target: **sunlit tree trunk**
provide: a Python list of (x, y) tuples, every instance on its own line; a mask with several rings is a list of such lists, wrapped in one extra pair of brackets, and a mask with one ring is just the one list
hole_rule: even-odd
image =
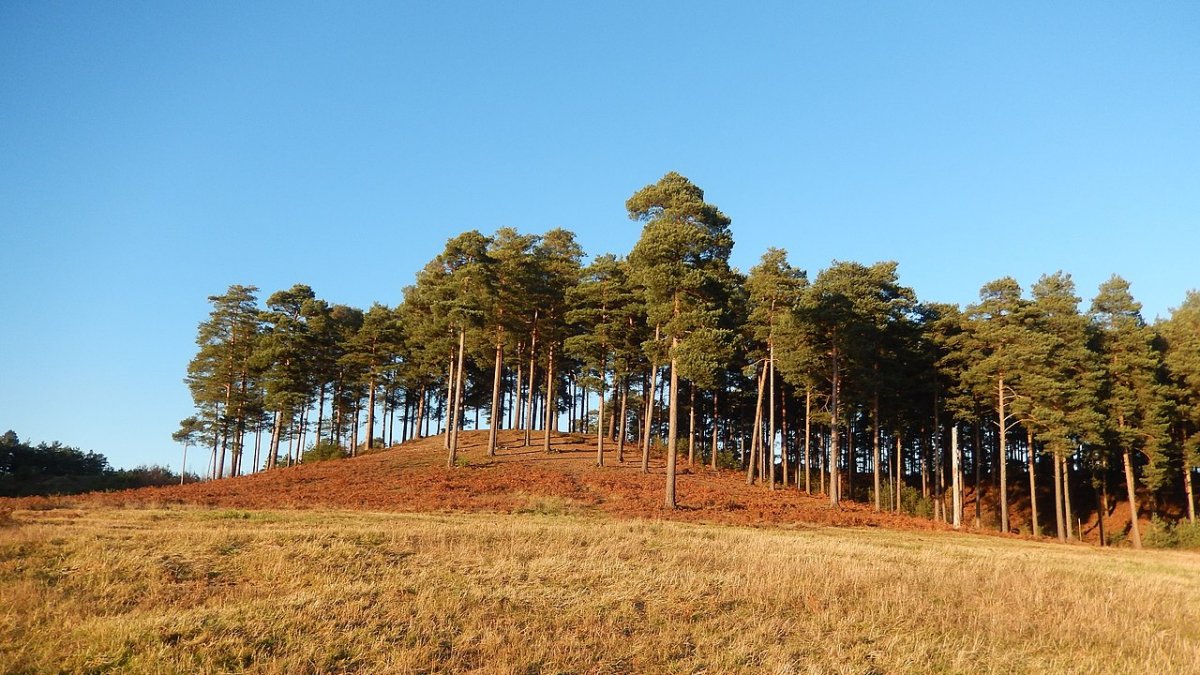
[(1034, 440), (1032, 431), (1027, 428), (1027, 457), (1029, 480), (1030, 497), (1031, 519), (1031, 532), (1033, 536), (1037, 537), (1041, 534), (1040, 530), (1037, 505), (1036, 480), (1036, 469)]
[(1056, 528), (1056, 534), (1059, 541), (1066, 542), (1066, 535), (1063, 505), (1063, 497), (1062, 484), (1063, 486), (1062, 457), (1057, 453), (1053, 453), (1054, 469), (1054, 481)]
[(464, 378), (465, 330), (460, 328), (459, 344), (454, 384), (450, 401), (450, 422), (448, 426), (449, 443), (448, 468), (454, 468), (457, 458), (458, 433), (463, 408), (462, 403), (462, 398)]
[(761, 431), (763, 407), (763, 398), (766, 385), (766, 366), (760, 370), (758, 377), (757, 394), (754, 419), (751, 436), (750, 454), (748, 459), (747, 476), (746, 481), (747, 485), (753, 484), (756, 468), (760, 462), (759, 457), (761, 453), (760, 447), (761, 441)]
[(491, 419), (487, 452), (487, 456), (495, 456), (496, 452), (498, 430), (502, 422), (500, 418), (501, 412), (501, 387), (503, 359), (503, 342), (501, 337), (496, 343), (491, 409)]
[(557, 426), (557, 404), (555, 388), (555, 364), (554, 360), (555, 354), (555, 344), (551, 342), (548, 349), (546, 394), (545, 403), (545, 419), (543, 443), (543, 451), (547, 453), (551, 452), (551, 435)]
[(670, 366), (670, 398), (668, 408), (668, 439), (666, 453), (667, 457), (665, 506), (669, 509), (676, 509), (676, 453), (677, 425), (678, 377), (677, 363), (675, 356), (679, 339), (672, 337), (672, 344)]

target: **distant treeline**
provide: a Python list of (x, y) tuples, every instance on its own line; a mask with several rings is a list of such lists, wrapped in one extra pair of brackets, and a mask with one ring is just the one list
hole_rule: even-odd
[(94, 491), (113, 490), (180, 483), (180, 476), (163, 467), (143, 466), (129, 470), (112, 468), (104, 455), (91, 451), (85, 451), (56, 442), (33, 445), (21, 442), (15, 431), (9, 430), (0, 437), (0, 496), (15, 497), (39, 495), (72, 494)]
[[(252, 470), (300, 461), (310, 443), (333, 443), (348, 450), (446, 431), (447, 466), (455, 466), (458, 428), (511, 428), (543, 431), (539, 443), (547, 452), (563, 417), (573, 431), (596, 433), (597, 463), (604, 465), (605, 442), (639, 447), (644, 471), (652, 448), (668, 447), (665, 507), (675, 508), (675, 460), (744, 470), (748, 482), (825, 494), (835, 509), (842, 499), (871, 502), (876, 509), (903, 510), (903, 494), (918, 490), (934, 518), (960, 524), (966, 485), (973, 485), (975, 525), (1075, 538), (1075, 526), (1097, 516), (1102, 542), (1119, 497), (1128, 506), (1115, 534), (1140, 544), (1138, 517), (1195, 518), (1193, 476), (1200, 463), (1200, 294), (1190, 291), (1168, 319), (1148, 325), (1126, 281), (1115, 275), (1101, 285), (1085, 311), (1069, 273), (1046, 274), (1026, 289), (1009, 276), (984, 284), (977, 303), (965, 307), (922, 300), (899, 280), (897, 264), (836, 261), (813, 277), (789, 263), (785, 250), (770, 248), (747, 274), (730, 266), (731, 222), (689, 179), (672, 172), (628, 198), (625, 209), (643, 231), (629, 255), (599, 255), (587, 264), (572, 232), (558, 228), (537, 236), (504, 227), (490, 236), (474, 230), (456, 236), (419, 272), (399, 305), (361, 309), (327, 303), (302, 284), (272, 294), (260, 305), (256, 287), (230, 286), (201, 325), (187, 379), (197, 409), (174, 437), (186, 445), (203, 446), (212, 478), (239, 474), (250, 457)], [(996, 518), (980, 521), (985, 506)]]

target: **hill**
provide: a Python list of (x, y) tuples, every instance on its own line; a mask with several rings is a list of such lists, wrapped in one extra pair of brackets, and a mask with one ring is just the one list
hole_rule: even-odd
[(944, 525), (922, 518), (874, 512), (869, 505), (844, 502), (841, 509), (829, 510), (826, 499), (781, 486), (773, 491), (745, 484), (745, 473), (681, 464), (678, 480), (680, 508), (672, 512), (662, 508), (664, 460), (652, 456), (649, 475), (641, 473), (639, 449), (627, 448), (624, 462), (618, 462), (615, 447), (607, 446), (604, 468), (595, 466), (595, 440), (568, 434), (555, 435), (551, 454), (543, 452), (538, 441), (531, 447), (523, 447), (521, 431), (501, 431), (497, 456), (486, 457), (487, 431), (470, 431), (460, 434), (460, 466), (448, 471), (441, 437), (431, 437), (352, 458), (306, 464), (225, 480), (94, 494), (42, 501), (36, 498), (9, 502), (18, 507), (57, 502), (119, 506), (144, 506), (190, 504), (225, 508), (327, 508), (409, 512), (456, 510), (512, 513), (550, 508), (571, 511), (596, 511), (620, 517), (663, 518), (693, 522), (753, 525), (799, 524), (884, 527), (921, 530), (944, 529)]

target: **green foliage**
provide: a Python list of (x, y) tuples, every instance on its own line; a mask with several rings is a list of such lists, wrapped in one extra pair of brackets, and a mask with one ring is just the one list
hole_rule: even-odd
[(1150, 527), (1143, 533), (1143, 544), (1150, 548), (1161, 548), (1195, 550), (1200, 550), (1200, 523), (1183, 520), (1179, 521), (1168, 521), (1155, 514), (1152, 518)]
[(313, 445), (303, 453), (303, 461), (306, 463), (324, 461), (343, 458), (349, 455), (342, 446), (336, 443), (327, 441), (323, 441)]
[(0, 496), (21, 496), (63, 494), (75, 494), (92, 491), (115, 490), (159, 485), (178, 484), (179, 476), (165, 467), (143, 466), (132, 469), (112, 469), (104, 455), (91, 451), (85, 452), (58, 442), (40, 443), (35, 446), (21, 442), (16, 434), (10, 430), (0, 438)]

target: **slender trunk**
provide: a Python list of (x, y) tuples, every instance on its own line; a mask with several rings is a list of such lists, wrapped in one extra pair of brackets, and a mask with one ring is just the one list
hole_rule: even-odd
[(420, 392), (413, 436), (419, 439), (423, 437), (422, 423), (425, 421), (427, 390), (427, 386), (422, 384)]
[(713, 417), (712, 421), (713, 431), (713, 449), (709, 456), (709, 460), (713, 465), (713, 471), (716, 471), (716, 438), (721, 427), (718, 423), (718, 404), (721, 393), (719, 389), (713, 389)]
[(275, 413), (275, 422), (273, 426), (272, 435), (269, 445), (270, 454), (267, 460), (267, 469), (275, 469), (282, 432), (283, 411), (281, 410)]
[(1071, 479), (1070, 474), (1070, 463), (1068, 457), (1063, 457), (1062, 462), (1063, 496), (1063, 502), (1066, 537), (1069, 540), (1074, 538), (1073, 529), (1073, 518), (1071, 505), (1070, 486)]
[(1100, 488), (1095, 490), (1095, 494), (1097, 502), (1097, 515), (1100, 546), (1102, 547), (1106, 546), (1105, 527), (1105, 518), (1107, 514), (1108, 499), (1107, 496), (1107, 477), (1102, 474), (1100, 478)]
[(453, 408), (454, 384), (456, 379), (455, 364), (455, 351), (451, 349), (446, 388), (445, 406), (443, 412), (443, 420), (445, 424), (444, 448), (450, 451), (451, 443), (451, 412)]
[(315, 437), (319, 443), (322, 436), (324, 419), (325, 397), (325, 391), (326, 387), (324, 383), (319, 386), (318, 409), (318, 417)]
[(1030, 497), (1031, 519), (1031, 532), (1034, 537), (1039, 537), (1041, 533), (1039, 525), (1038, 511), (1037, 506), (1035, 448), (1032, 430), (1026, 429), (1027, 435), (1027, 448)]
[(624, 462), (623, 455), (627, 431), (627, 397), (629, 385), (628, 376), (626, 376), (621, 390), (620, 417), (617, 441), (618, 462)]
[(1000, 489), (1000, 531), (1007, 533), (1009, 529), (1008, 498), (1007, 485), (1007, 432), (1006, 399), (1004, 387), (1004, 378), (1000, 377), (998, 381), (998, 410), (999, 428), (998, 453)]
[(252, 472), (257, 472), (261, 466), (260, 461), (261, 442), (262, 432), (261, 420), (256, 424), (255, 441), (255, 447), (254, 451)]
[(672, 337), (672, 344), (670, 370), (670, 398), (668, 410), (668, 438), (666, 454), (667, 456), (665, 505), (667, 509), (676, 509), (676, 450), (677, 428), (678, 376), (678, 371), (675, 356), (678, 342), (677, 338)]
[(187, 455), (188, 448), (189, 444), (184, 442), (183, 450), (182, 465), (181, 463), (180, 485), (184, 485), (186, 477)]
[(516, 376), (515, 386), (513, 400), (513, 409), (510, 415), (510, 429), (521, 429), (525, 427), (523, 398), (524, 394), (522, 390), (523, 384), (523, 349), (524, 343), (522, 342), (518, 347), (515, 372)]
[(600, 370), (600, 377), (598, 389), (597, 439), (597, 466), (604, 467), (604, 448), (605, 434), (603, 421), (604, 417), (605, 389), (605, 371), (603, 363)]
[(457, 457), (458, 430), (462, 410), (461, 399), (463, 388), (463, 376), (465, 349), (465, 329), (460, 329), (459, 343), (456, 366), (454, 370), (455, 376), (452, 389), (448, 399), (450, 408), (447, 413), (449, 420), (447, 431), (449, 439), (449, 448), (447, 468), (455, 468)]
[[(651, 437), (651, 431), (653, 420), (653, 414), (654, 392), (657, 386), (657, 364), (651, 362), (651, 366), (644, 391), (645, 405), (644, 435), (642, 446), (642, 473), (649, 473), (649, 461)], [(655, 327), (655, 344), (660, 339), (660, 326)]]
[(1130, 535), (1134, 548), (1140, 549), (1142, 547), (1138, 519), (1138, 511), (1135, 492), (1136, 487), (1133, 470), (1130, 450), (1125, 448), (1122, 454), (1123, 464), (1129, 504), (1130, 520)]
[(768, 346), (769, 356), (768, 366), (769, 370), (769, 410), (768, 439), (765, 449), (764, 456), (767, 460), (769, 467), (769, 485), (771, 490), (775, 489), (776, 476), (775, 461), (775, 434), (776, 430), (775, 423), (776, 419), (775, 412), (775, 379), (774, 356), (774, 348), (773, 343)]
[(373, 376), (369, 381), (368, 404), (368, 409), (366, 427), (366, 449), (373, 449), (374, 433), (375, 405), (376, 401), (376, 390), (377, 386)]
[(1193, 483), (1193, 469), (1185, 459), (1184, 470), (1183, 474), (1186, 499), (1187, 499), (1187, 511), (1189, 522), (1194, 523), (1196, 519), (1195, 512), (1195, 505)]
[(804, 438), (804, 469), (805, 473), (804, 488), (806, 494), (811, 494), (811, 455), (810, 451), (811, 433), (811, 386), (805, 386), (805, 415)]
[[(528, 389), (526, 406), (524, 434), (524, 445), (528, 447), (531, 443), (532, 428), (534, 425), (534, 402), (536, 390), (535, 370), (536, 360), (537, 330), (532, 331), (529, 360), (528, 381)], [(537, 312), (535, 312), (535, 321), (536, 323)]]
[(555, 344), (551, 342), (548, 349), (546, 394), (545, 403), (545, 418), (543, 444), (543, 451), (547, 453), (551, 452), (551, 433), (557, 428), (557, 404), (554, 387), (555, 383), (555, 371), (554, 367), (555, 349)]
[(1061, 543), (1066, 541), (1066, 534), (1063, 506), (1063, 498), (1062, 483), (1063, 479), (1062, 464), (1062, 457), (1057, 453), (1053, 453), (1054, 471), (1054, 482), (1056, 529), (1056, 536)]
[(961, 459), (958, 434), (958, 426), (956, 422), (951, 429), (952, 490), (953, 494), (952, 503), (953, 512), (952, 522), (954, 529), (960, 529), (962, 524), (962, 482)]
[(617, 412), (618, 408), (617, 401), (617, 393), (620, 388), (620, 377), (614, 370), (614, 386), (612, 392), (612, 404), (609, 411), (607, 439), (613, 443), (617, 442), (616, 432), (617, 434)]
[(872, 429), (874, 496), (874, 510), (877, 512), (881, 511), (881, 456), (879, 420), (880, 413), (879, 396), (877, 389), (873, 394), (872, 409)]
[(496, 455), (497, 433), (502, 422), (501, 417), (501, 387), (503, 356), (503, 339), (498, 339), (495, 351), (495, 357), (491, 412), (491, 419), (487, 452), (488, 457)]
[(766, 367), (759, 372), (754, 421), (752, 427), (750, 452), (748, 464), (746, 481), (747, 485), (753, 484), (756, 469), (761, 453), (760, 447), (761, 441), (761, 430), (763, 406), (763, 399), (766, 383)]
[(981, 529), (981, 496), (982, 440), (982, 419), (976, 419), (974, 426), (973, 460), (974, 476), (974, 503), (975, 507), (974, 528)]
[(901, 511), (902, 503), (901, 499), (903, 483), (903, 454), (902, 437), (898, 432), (895, 437), (895, 462), (896, 468), (894, 498), (894, 510), (897, 514)]
[(833, 353), (833, 368), (831, 404), (830, 444), (829, 459), (829, 485), (830, 507), (839, 507), (839, 499), (838, 470), (839, 456), (838, 429), (840, 421), (839, 408), (840, 383), (839, 360), (838, 350), (834, 348)]
[(789, 457), (787, 416), (787, 395), (785, 386), (781, 386), (779, 398), (781, 407), (780, 422), (780, 447), (782, 474), (781, 480), (782, 484), (785, 489), (789, 484), (789, 475), (791, 468)]
[(695, 384), (689, 382), (689, 433), (688, 456), (688, 463), (689, 467), (694, 466), (695, 442)]

